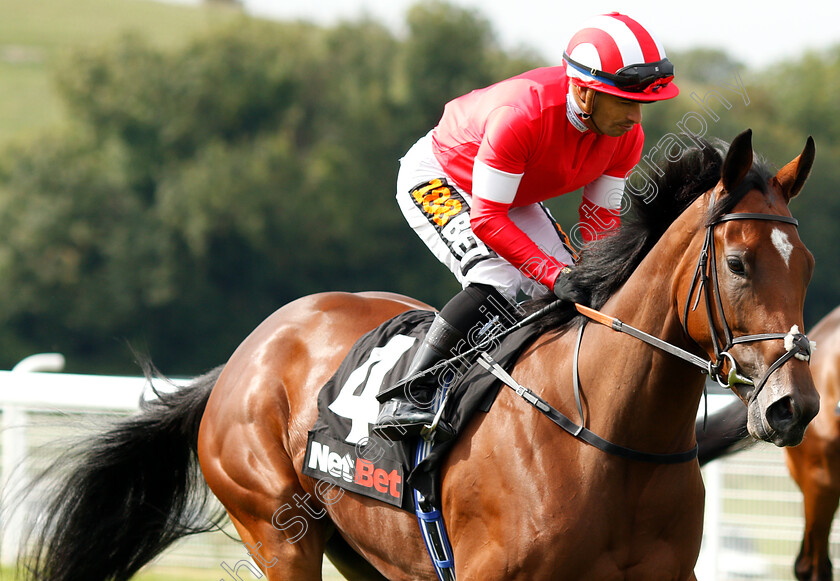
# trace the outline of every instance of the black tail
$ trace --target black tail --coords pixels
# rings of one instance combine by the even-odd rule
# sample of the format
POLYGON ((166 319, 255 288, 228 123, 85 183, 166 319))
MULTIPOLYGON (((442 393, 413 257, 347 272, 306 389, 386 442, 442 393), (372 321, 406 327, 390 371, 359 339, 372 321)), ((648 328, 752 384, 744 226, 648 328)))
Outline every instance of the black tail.
POLYGON ((198 467, 196 451, 199 425, 211 391, 221 371, 217 368, 176 391, 142 403, 140 413, 117 423, 107 431, 86 440, 79 448, 38 476, 38 483, 49 483, 47 506, 37 515, 25 542, 33 550, 21 564, 25 569, 25 578, 40 581, 125 581, 176 540, 188 534, 215 529, 222 515, 208 517, 204 509, 211 496, 198 467))
POLYGON ((698 447, 698 458, 701 465, 729 454, 740 451, 752 445, 755 441, 749 434, 747 428, 747 408, 739 399, 733 398, 733 402, 707 417, 705 428, 702 416, 696 421, 695 430, 698 447))

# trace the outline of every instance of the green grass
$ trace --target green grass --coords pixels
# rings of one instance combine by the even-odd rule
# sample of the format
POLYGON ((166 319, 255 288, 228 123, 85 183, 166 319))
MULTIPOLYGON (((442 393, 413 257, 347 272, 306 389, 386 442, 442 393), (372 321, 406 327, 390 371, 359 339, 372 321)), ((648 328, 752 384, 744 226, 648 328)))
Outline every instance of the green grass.
POLYGON ((74 49, 104 44, 126 33, 139 34, 155 46, 173 48, 184 44, 193 38, 242 16, 238 9, 225 3, 215 2, 197 7, 170 5, 150 0, 1 0, 0 5, 0 146, 15 138, 53 127, 67 117, 52 83, 53 72, 61 63, 61 57, 74 49))

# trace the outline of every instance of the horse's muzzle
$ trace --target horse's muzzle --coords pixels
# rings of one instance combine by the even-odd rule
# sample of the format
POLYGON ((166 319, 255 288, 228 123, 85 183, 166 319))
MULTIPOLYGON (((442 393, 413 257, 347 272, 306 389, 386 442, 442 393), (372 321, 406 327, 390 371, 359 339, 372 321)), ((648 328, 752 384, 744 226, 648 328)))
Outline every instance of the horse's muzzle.
POLYGON ((819 404, 813 405, 810 400, 798 399, 788 394, 780 397, 765 407, 758 400, 754 400, 750 406, 748 417, 748 428, 752 436, 780 447, 798 445, 803 439, 806 427, 815 416, 819 408, 819 404))

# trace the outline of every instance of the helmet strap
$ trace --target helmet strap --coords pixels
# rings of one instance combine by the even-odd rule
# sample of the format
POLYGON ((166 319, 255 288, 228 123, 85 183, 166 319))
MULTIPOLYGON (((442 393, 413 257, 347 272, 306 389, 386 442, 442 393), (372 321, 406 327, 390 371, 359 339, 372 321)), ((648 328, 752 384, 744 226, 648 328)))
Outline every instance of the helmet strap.
POLYGON ((584 121, 589 118, 589 115, 584 114, 580 106, 581 101, 578 95, 577 87, 572 83, 569 84, 569 90, 566 101, 567 109, 567 119, 578 131, 583 132, 591 131, 584 121))

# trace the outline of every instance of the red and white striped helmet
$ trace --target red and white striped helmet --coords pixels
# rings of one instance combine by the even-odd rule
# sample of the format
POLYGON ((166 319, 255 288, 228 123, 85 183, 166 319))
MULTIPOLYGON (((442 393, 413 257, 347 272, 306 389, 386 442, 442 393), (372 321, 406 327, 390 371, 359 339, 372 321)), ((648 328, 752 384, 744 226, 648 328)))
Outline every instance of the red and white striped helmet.
POLYGON ((567 74, 574 84, 593 88, 598 91, 637 101, 655 101, 668 99, 678 96, 679 90, 673 82, 674 66, 667 58, 663 47, 647 29, 628 16, 613 12, 594 17, 584 22, 568 43, 564 56, 567 74))

